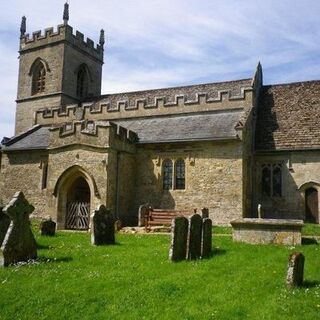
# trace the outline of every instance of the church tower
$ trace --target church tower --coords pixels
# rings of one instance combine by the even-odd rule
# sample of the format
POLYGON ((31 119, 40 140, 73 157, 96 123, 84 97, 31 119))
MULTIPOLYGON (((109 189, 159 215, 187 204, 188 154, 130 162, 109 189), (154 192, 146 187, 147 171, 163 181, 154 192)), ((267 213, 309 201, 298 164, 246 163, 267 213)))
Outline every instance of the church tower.
POLYGON ((46 28, 43 35, 41 31, 33 32, 32 37, 26 34, 26 17, 22 18, 20 30, 20 54, 16 117, 16 122, 15 133, 18 134, 28 129, 33 126, 34 112, 40 109, 63 106, 67 104, 78 103, 88 98, 101 95, 101 83, 104 47, 104 31, 101 29, 99 44, 95 46, 93 41, 88 38, 84 41, 84 36, 81 32, 77 31, 73 34, 73 28, 68 25, 69 17, 69 6, 67 2, 64 6, 63 20, 63 24, 58 25, 56 32, 51 28, 46 28))

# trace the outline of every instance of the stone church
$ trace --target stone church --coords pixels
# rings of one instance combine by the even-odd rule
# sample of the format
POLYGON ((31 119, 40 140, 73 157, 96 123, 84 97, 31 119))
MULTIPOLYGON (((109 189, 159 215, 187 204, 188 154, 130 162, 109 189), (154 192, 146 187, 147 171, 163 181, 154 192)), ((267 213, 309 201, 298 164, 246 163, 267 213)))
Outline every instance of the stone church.
POLYGON ((137 225, 138 207, 147 202, 155 208, 191 210, 207 207, 214 224, 226 225, 235 218, 257 216, 257 206, 261 204, 263 217, 301 219, 319 224, 320 158, 320 81, 315 81, 263 86, 262 68, 259 63, 252 78, 221 82, 143 91, 101 95, 102 66, 104 59, 104 31, 101 30, 99 44, 95 45, 93 41, 68 25, 69 9, 66 3, 62 23, 57 29, 47 28, 42 34, 39 30, 31 35, 26 33, 26 18, 22 17, 19 56, 19 71, 16 113, 15 137, 2 139, 0 154, 0 202, 5 205, 17 191, 21 190, 35 207, 36 214, 40 217, 52 216, 60 229, 88 229, 90 212, 103 203, 126 225, 137 225))

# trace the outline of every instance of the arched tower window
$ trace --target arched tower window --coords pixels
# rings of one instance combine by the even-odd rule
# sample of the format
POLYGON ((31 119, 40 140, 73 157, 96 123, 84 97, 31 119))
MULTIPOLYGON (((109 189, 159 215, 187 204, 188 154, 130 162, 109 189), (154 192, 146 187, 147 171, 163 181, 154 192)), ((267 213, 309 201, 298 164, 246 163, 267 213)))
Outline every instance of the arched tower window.
POLYGON ((184 160, 180 159, 175 162, 175 189, 185 189, 185 164, 184 160))
POLYGON ((36 94, 41 93, 45 91, 46 83, 46 69, 44 65, 40 60, 35 67, 33 71, 33 79, 32 90, 32 94, 36 94))
POLYGON ((172 182, 173 166, 172 161, 169 159, 167 159, 163 161, 163 188, 164 190, 168 190, 172 189, 172 182))
POLYGON ((81 66, 77 74, 77 96, 83 98, 87 96, 88 90, 88 77, 86 68, 83 64, 83 66, 81 66))

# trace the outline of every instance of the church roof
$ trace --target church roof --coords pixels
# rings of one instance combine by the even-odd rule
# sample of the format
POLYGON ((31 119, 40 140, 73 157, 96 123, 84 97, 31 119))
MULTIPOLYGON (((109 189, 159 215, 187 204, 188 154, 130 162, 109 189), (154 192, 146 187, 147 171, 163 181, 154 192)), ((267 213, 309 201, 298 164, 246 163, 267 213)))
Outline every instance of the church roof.
POLYGON ((237 110, 209 113, 170 116, 123 120, 112 121, 119 125, 137 133, 140 144, 188 141, 211 140, 218 140, 233 139, 237 138, 237 134, 235 127, 243 114, 243 109, 239 109, 237 110))
POLYGON ((49 144, 49 132, 48 127, 41 127, 40 125, 36 125, 27 131, 12 138, 3 145, 2 148, 4 150, 13 150, 34 149, 46 149, 49 144))
POLYGON ((287 150, 310 149, 316 149, 320 148, 320 128, 319 124, 320 114, 320 81, 310 81, 295 83, 278 85, 264 86, 260 96, 258 108, 258 115, 256 129, 256 138, 255 147, 257 151, 287 150))
MULTIPOLYGON (((123 127, 132 131, 138 135, 138 143, 142 144, 172 142, 216 140, 223 140, 238 139, 237 132, 235 128, 243 115, 243 108, 238 109, 219 111, 207 113, 195 114, 189 114, 169 116, 164 116, 114 120, 112 122, 119 126, 123 127)), ((3 145, 3 150, 8 151, 21 150, 44 149, 49 148, 50 127, 47 127, 38 125, 33 127, 28 131, 11 139, 3 145)))

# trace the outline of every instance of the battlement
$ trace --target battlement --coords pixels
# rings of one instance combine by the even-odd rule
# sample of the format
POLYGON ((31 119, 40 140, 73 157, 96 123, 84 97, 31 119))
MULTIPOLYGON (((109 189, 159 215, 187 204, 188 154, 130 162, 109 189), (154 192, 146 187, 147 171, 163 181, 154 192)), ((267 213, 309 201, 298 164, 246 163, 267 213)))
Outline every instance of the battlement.
POLYGON ((105 95, 95 101, 82 103, 81 107, 75 104, 62 107, 47 108, 36 111, 34 118, 34 124, 46 124, 86 119, 96 120, 101 119, 106 119, 110 120, 114 119, 150 116, 196 112, 201 112, 217 110, 244 108, 252 106, 252 93, 251 80, 247 79, 225 83, 217 83, 171 88, 105 95))
MULTIPOLYGON (((59 137, 62 138, 71 136, 75 136, 78 134, 82 134, 88 136, 95 137, 99 138, 99 130, 105 128, 111 128, 112 131, 115 137, 122 141, 130 143, 134 143, 138 141, 138 137, 136 133, 123 127, 112 122, 106 121, 97 121, 84 120, 80 121, 74 121, 53 126, 48 130, 51 132, 57 132, 59 137)), ((99 141, 104 141, 108 138, 106 134, 102 134, 99 141)))
POLYGON ((94 41, 89 38, 85 39, 83 33, 76 30, 75 35, 73 32, 73 28, 68 25, 60 24, 62 25, 58 25, 56 30, 52 27, 45 29, 43 34, 41 30, 33 32, 31 37, 29 34, 25 34, 20 37, 20 53, 27 51, 31 51, 46 46, 59 43, 64 41, 68 43, 82 51, 84 51, 94 57, 99 61, 103 62, 103 47, 99 44, 95 45, 94 41))

